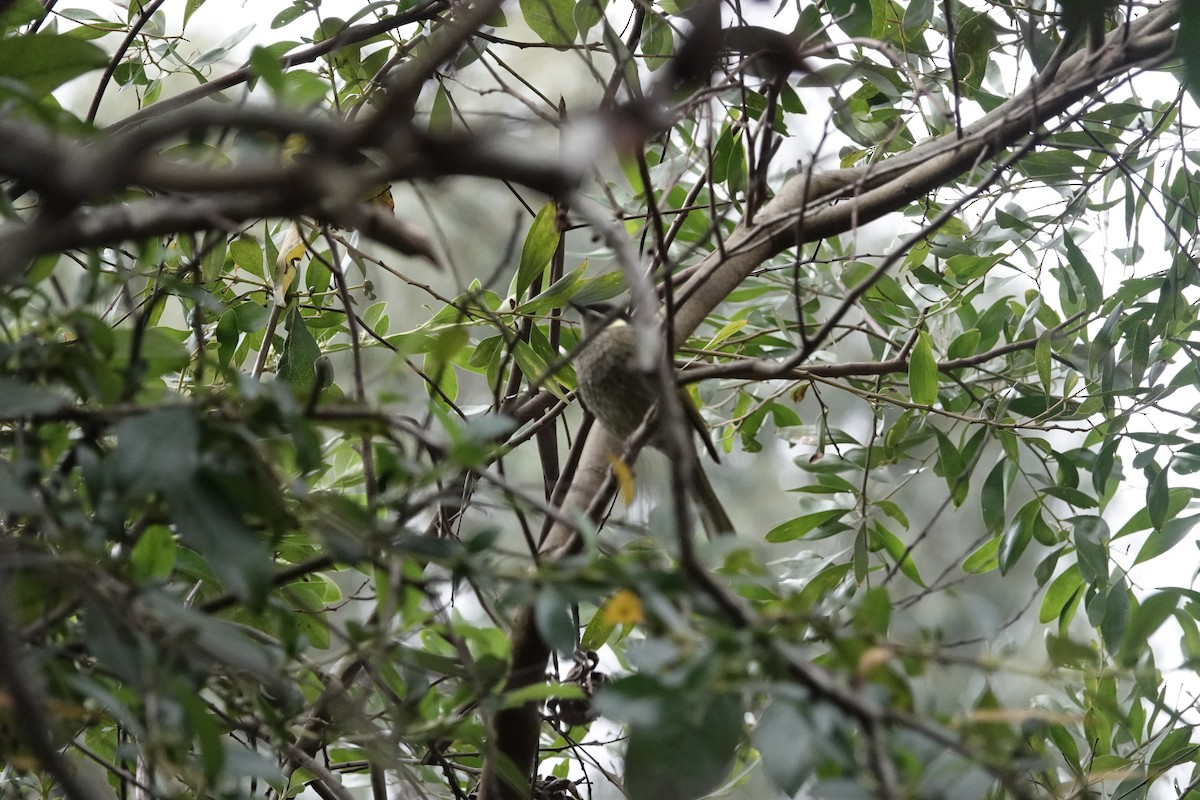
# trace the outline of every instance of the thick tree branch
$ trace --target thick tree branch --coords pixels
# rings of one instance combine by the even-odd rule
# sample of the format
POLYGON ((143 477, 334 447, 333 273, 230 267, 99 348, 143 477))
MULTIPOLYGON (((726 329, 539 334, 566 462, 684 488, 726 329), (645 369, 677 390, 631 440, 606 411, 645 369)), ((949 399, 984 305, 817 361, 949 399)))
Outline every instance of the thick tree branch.
POLYGON ((390 181, 470 175, 514 182, 554 196, 568 191, 574 178, 556 162, 534 157, 489 136, 432 137, 412 130, 395 157, 378 167, 349 164, 339 151, 342 139, 353 126, 285 115, 267 126, 263 110, 196 109, 149 129, 91 147, 16 125, 0 123, 0 139, 7 136, 8 146, 0 155, 0 173, 23 180, 46 196, 50 208, 33 220, 0 223, 0 284, 16 280, 32 259, 42 254, 212 228, 234 230, 247 221, 267 217, 308 216, 343 227, 350 227, 402 253, 432 257, 425 239, 404 223, 360 202, 371 186, 390 181), (327 145, 305 163, 223 170, 170 163, 156 156, 137 154, 179 132, 233 125, 274 130, 298 130, 327 145), (180 194, 86 208, 81 204, 127 186, 180 194), (79 176, 92 176, 85 184, 79 176))

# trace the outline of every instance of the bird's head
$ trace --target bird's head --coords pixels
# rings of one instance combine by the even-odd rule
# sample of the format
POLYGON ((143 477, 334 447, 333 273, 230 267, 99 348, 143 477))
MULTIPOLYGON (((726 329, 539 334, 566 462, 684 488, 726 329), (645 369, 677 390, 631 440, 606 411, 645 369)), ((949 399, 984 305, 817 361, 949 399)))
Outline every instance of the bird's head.
POLYGON ((628 326, 628 312, 624 308, 605 303, 579 304, 573 302, 569 304, 579 312, 582 320, 584 336, 591 336, 610 326, 628 326))

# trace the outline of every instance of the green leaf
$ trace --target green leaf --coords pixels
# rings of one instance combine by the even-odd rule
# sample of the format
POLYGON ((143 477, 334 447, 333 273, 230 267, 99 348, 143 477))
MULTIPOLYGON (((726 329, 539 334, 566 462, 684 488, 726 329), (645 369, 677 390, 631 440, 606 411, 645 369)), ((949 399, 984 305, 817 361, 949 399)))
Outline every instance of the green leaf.
POLYGON ((453 114, 448 95, 444 86, 439 85, 431 107, 428 128, 430 133, 443 137, 453 132, 453 114))
POLYGON ((271 547, 265 538, 248 527, 242 514, 230 506, 227 495, 205 480, 195 479, 188 483, 173 486, 168 493, 170 513, 183 542, 202 556, 230 590, 238 597, 257 606, 270 588, 273 575, 271 547))
POLYGON ((105 67, 109 59, 105 51, 95 45, 73 36, 44 33, 39 33, 0 40, 0 77, 22 82, 36 98, 44 96, 68 81, 93 70, 105 67))
POLYGON ((1078 508, 1092 508, 1098 505, 1096 499, 1079 490, 1064 486, 1049 486, 1044 489, 1044 493, 1048 495, 1062 500, 1078 508))
POLYGON ((1185 87, 1195 102, 1200 103, 1200 5, 1188 1, 1180 6, 1180 23, 1175 52, 1182 58, 1185 87))
POLYGON ((1184 539, 1200 519, 1200 514, 1186 517, 1173 517, 1160 528, 1153 531, 1147 536, 1135 560, 1135 564, 1143 563, 1168 552, 1184 539))
POLYGON ((958 254, 947 259, 946 267, 949 274, 953 276, 959 283, 966 284, 984 277, 998 263, 1003 259, 1003 255, 995 255, 983 256, 971 254, 958 254))
POLYGON ((309 4, 304 0, 293 0, 291 7, 285 9, 277 14, 274 18, 271 24, 272 29, 283 27, 289 24, 302 16, 310 10, 309 4))
POLYGON ((625 291, 624 277, 618 269, 592 279, 583 280, 580 290, 574 294, 573 301, 578 304, 585 305, 602 302, 616 297, 625 291))
POLYGON ((129 497, 139 497, 154 491, 170 490, 193 481, 198 462, 199 426, 193 412, 183 409, 163 409, 123 420, 114 427, 117 445, 110 458, 113 475, 123 494, 129 497))
POLYGON ((1105 646, 1110 652, 1117 652, 1126 632, 1129 618, 1130 602, 1130 589, 1123 575, 1117 575, 1107 588, 1095 593, 1087 603, 1088 621, 1099 629, 1105 646))
POLYGON ((641 41, 641 48, 647 68, 652 72, 658 69, 669 61, 674 48, 674 42, 671 28, 662 16, 653 13, 648 15, 641 41))
POLYGON ((538 629, 546 643, 561 653, 571 653, 577 649, 578 633, 571 611, 571 601, 558 589, 552 585, 544 587, 538 596, 535 608, 535 618, 538 629))
POLYGON ((901 27, 903 34, 910 39, 920 34, 925 27, 931 21, 935 5, 935 0, 910 0, 903 15, 901 27))
POLYGON ((228 244, 228 250, 238 267, 257 277, 264 278, 263 265, 263 249, 255 238, 247 234, 243 234, 228 244))
POLYGON ((947 358, 952 359, 957 359, 969 357, 975 355, 979 352, 979 344, 982 336, 978 329, 972 328, 957 336, 947 349, 947 358))
POLYGON ((954 60, 963 86, 978 88, 982 85, 987 65, 994 60, 990 53, 997 43, 997 24, 986 14, 977 12, 962 3, 958 3, 952 6, 956 18, 957 35, 955 39, 954 60))
POLYGON ((1147 488, 1147 508, 1151 525, 1156 529, 1161 529, 1166 521, 1169 507, 1169 469, 1161 469, 1147 488))
POLYGON ((541 275, 555 253, 561 237, 557 227, 557 205, 551 202, 544 205, 539 211, 530 227, 523 246, 519 265, 512 291, 514 297, 521 297, 537 277, 541 275))
POLYGON ((199 9, 207 0, 186 0, 183 17, 183 28, 186 28, 187 25, 195 11, 199 9))
POLYGON ((1090 310, 1097 310, 1103 305, 1104 293, 1100 282, 1090 263, 1075 243, 1070 233, 1064 233, 1064 244, 1070 268, 1084 289, 1086 306, 1090 310))
POLYGON ((14 0, 0 15, 0 30, 7 31, 41 18, 46 12, 39 0, 14 0))
POLYGON ((1191 741, 1193 731, 1190 725, 1174 729, 1169 732, 1155 749, 1150 759, 1150 766, 1156 772, 1164 771, 1176 765, 1190 760, 1196 751, 1196 747, 1191 741))
POLYGON ((588 264, 586 260, 577 267, 564 275, 541 293, 522 304, 517 309, 518 314, 539 314, 555 308, 561 308, 575 295, 578 288, 583 283, 588 264))
POLYGON ((1094 648, 1086 644, 1076 642, 1066 637, 1049 634, 1045 638, 1046 650, 1053 664, 1057 666, 1075 669, 1096 665, 1098 661, 1098 654, 1094 648))
POLYGON ((1002 459, 996 463, 985 480, 981 489, 980 502, 982 514, 986 529, 992 533, 998 533, 1004 525, 1006 500, 1005 471, 1008 461, 1002 459))
POLYGON ((815 765, 811 749, 803 747, 793 747, 796 742, 805 742, 810 727, 798 704, 778 698, 770 704, 764 712, 754 733, 754 743, 762 756, 764 769, 772 784, 783 794, 790 797, 799 790, 815 765))
POLYGON ((603 606, 594 613, 585 629, 580 641, 580 650, 585 651, 597 651, 606 643, 617 626, 616 622, 610 622, 606 619, 605 610, 603 606))
POLYGON ((573 43, 578 35, 574 17, 575 5, 574 0, 520 0, 519 5, 526 24, 547 44, 564 47, 573 43))
POLYGON ((837 522, 849 511, 843 509, 831 509, 807 514, 780 524, 771 529, 765 536, 766 542, 779 543, 789 541, 803 537, 813 530, 822 529, 821 536, 814 538, 822 538, 847 529, 845 525, 837 522))
POLYGON ((256 46, 252 49, 249 59, 249 65, 255 74, 265 82, 276 98, 283 98, 286 91, 286 83, 284 79, 284 75, 279 58, 263 47, 256 46))
POLYGON ((854 37, 871 37, 874 31, 873 18, 873 9, 874 3, 862 1, 858 2, 851 0, 830 0, 829 9, 834 19, 838 20, 838 24, 847 35, 854 37))
POLYGON ((287 325, 288 333, 277 369, 277 378, 299 392, 306 392, 314 386, 316 379, 316 363, 321 354, 320 348, 308 328, 297 306, 293 306, 288 315, 287 325))
POLYGON ((733 139, 732 145, 729 151, 729 159, 726 165, 726 175, 725 182, 731 195, 735 195, 745 190, 749 183, 747 158, 743 138, 740 132, 733 139))
POLYGON ((837 721, 836 712, 826 712, 821 707, 789 697, 777 696, 765 709, 753 734, 753 744, 761 755, 765 774, 782 795, 789 797, 795 796, 807 778, 811 776, 828 753, 831 730, 823 730, 837 721))
POLYGON ((1072 518, 1074 525, 1072 536, 1076 549, 1080 571, 1086 581, 1095 584, 1104 584, 1108 582, 1109 576, 1108 546, 1109 536, 1109 529, 1105 521, 1099 516, 1086 515, 1072 518))
POLYGON ((1162 591, 1146 597, 1132 612, 1124 629, 1124 635, 1117 653, 1117 661, 1127 668, 1135 666, 1148 645, 1148 639, 1171 617, 1179 603, 1180 597, 1176 591, 1162 591))
POLYGON ((965 499, 969 491, 969 471, 970 461, 961 453, 941 430, 935 428, 934 432, 938 442, 938 459, 935 471, 945 479, 953 502, 956 507, 960 506, 965 499))
MULTIPOLYGON (((1179 487, 1168 491, 1168 500, 1167 517, 1172 518, 1184 510, 1192 499, 1193 491, 1187 488, 1179 487)), ((1153 527, 1148 509, 1143 508, 1133 514, 1126 524, 1119 529, 1113 538, 1119 538, 1126 535, 1153 527)))
POLYGON ((1047 395, 1049 396, 1052 386, 1050 334, 1047 330, 1038 339, 1035 348, 1034 359, 1039 378, 1047 395))
POLYGON ((928 335, 922 331, 910 354, 909 361, 909 384, 913 403, 930 406, 937 402, 938 390, 938 367, 933 353, 932 342, 928 335))
POLYGON ((625 760, 625 786, 630 800, 694 800, 711 793, 729 777, 738 743, 742 736, 742 711, 740 697, 732 692, 712 696, 678 692, 674 698, 667 694, 663 699, 671 702, 672 711, 654 724, 631 724, 625 760))
POLYGON ((713 148, 711 172, 711 177, 714 183, 724 183, 728 176, 733 149, 736 147, 740 148, 740 136, 732 126, 725 125, 713 148))
POLYGON ((1040 500, 1036 498, 1027 502, 1012 519, 1001 538, 998 554, 999 569, 1002 575, 1007 574, 1017 562, 1033 538, 1035 522, 1035 518, 1040 516, 1042 505, 1040 500))
POLYGON ((1083 588, 1083 582, 1078 565, 1072 565, 1050 583, 1045 593, 1039 613, 1039 622, 1045 624, 1059 619, 1069 605, 1083 588))
POLYGON ((166 579, 174 568, 176 557, 176 545, 173 532, 166 525, 152 525, 144 531, 130 552, 130 565, 133 576, 140 581, 153 580, 160 581, 166 579))
POLYGON ((872 545, 881 545, 892 559, 894 563, 898 564, 901 573, 918 586, 924 589, 925 585, 911 551, 895 534, 876 521, 871 528, 872 545))
POLYGON ((32 385, 15 378, 0 376, 0 408, 6 417, 18 417, 29 415, 52 413, 68 405, 68 399, 60 392, 32 385))
POLYGON ((574 20, 580 34, 585 34, 593 27, 600 22, 603 17, 604 10, 607 6, 609 0, 579 0, 574 11, 574 20))
POLYGON ((982 574, 996 569, 999 563, 998 554, 1000 538, 991 538, 975 550, 963 561, 962 570, 968 574, 982 574))

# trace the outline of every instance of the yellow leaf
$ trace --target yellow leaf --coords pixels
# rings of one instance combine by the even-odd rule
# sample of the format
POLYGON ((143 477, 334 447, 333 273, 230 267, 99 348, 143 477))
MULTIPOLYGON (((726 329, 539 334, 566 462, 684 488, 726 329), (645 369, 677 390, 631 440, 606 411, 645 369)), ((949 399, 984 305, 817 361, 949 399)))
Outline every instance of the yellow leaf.
POLYGON ((748 320, 744 319, 738 319, 728 323, 715 335, 712 338, 705 347, 705 349, 711 349, 722 343, 731 336, 741 330, 748 324, 748 320))
POLYGON ((297 265, 306 252, 306 243, 297 223, 292 223, 287 230, 280 246, 273 277, 274 299, 276 306, 285 308, 287 292, 296 277, 298 272, 297 265))
POLYGON ((391 185, 386 183, 382 183, 372 187, 369 191, 366 202, 370 205, 374 205, 382 207, 394 212, 395 208, 395 203, 392 191, 391 185))
POLYGON ((643 607, 637 595, 631 589, 620 589, 605 603, 602 612, 604 621, 611 625, 626 624, 636 624, 644 619, 643 607))
POLYGON ((636 488, 634 480, 634 475, 629 465, 615 456, 609 455, 609 462, 618 485, 621 495, 626 507, 631 506, 636 496, 636 488))

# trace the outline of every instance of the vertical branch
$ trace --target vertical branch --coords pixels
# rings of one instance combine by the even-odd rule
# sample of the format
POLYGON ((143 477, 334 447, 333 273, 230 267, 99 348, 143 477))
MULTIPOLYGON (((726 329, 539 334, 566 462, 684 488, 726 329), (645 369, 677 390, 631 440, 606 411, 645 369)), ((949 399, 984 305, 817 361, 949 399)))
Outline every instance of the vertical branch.
MULTIPOLYGON (((341 264, 336 242, 329 231, 328 226, 323 224, 320 231, 330 248, 330 257, 328 261, 320 260, 330 271, 347 319, 348 336, 350 336, 355 400, 360 403, 366 403, 366 396, 363 373, 360 333, 357 316, 341 264)), ((368 508, 373 507, 376 487, 372 437, 365 433, 361 438, 361 447, 364 487, 368 508)))

